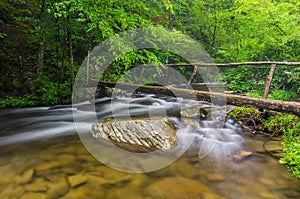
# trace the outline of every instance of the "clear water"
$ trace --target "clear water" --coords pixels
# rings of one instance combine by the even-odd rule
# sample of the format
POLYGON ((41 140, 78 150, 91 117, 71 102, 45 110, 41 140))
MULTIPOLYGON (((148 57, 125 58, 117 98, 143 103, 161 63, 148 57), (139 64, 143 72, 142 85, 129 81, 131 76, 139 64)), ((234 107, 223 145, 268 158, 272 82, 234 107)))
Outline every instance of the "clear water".
MULTIPOLYGON (((228 126, 217 133, 222 137, 214 138, 212 128, 217 123, 206 121, 201 121, 202 127, 197 128, 189 126, 188 130, 180 121, 178 124, 182 141, 190 133, 198 136, 193 145, 193 151, 183 156, 165 168, 156 171, 144 173, 129 173, 113 169, 97 160, 86 148, 79 137, 73 119, 72 111, 77 111, 82 118, 78 126, 83 131, 89 131, 91 124, 91 113, 95 113, 99 120, 113 115, 123 116, 129 113, 130 116, 157 115, 163 114, 161 110, 169 115, 177 115, 181 107, 197 106, 212 108, 208 103, 184 100, 164 99, 157 99, 152 96, 145 96, 138 98, 122 98, 116 99, 104 98, 95 101, 95 112, 91 103, 87 102, 71 106, 64 106, 37 108, 2 110, 0 114, 0 198, 127 198, 239 198, 300 198, 300 182, 292 176, 285 166, 279 164, 277 159, 268 155, 263 148, 263 139, 254 139, 245 133, 239 131, 230 121, 224 124, 228 126), (238 150, 247 150, 253 152, 252 156, 240 161, 229 158, 238 150), (203 149, 199 150, 204 143, 208 143, 218 139, 218 145, 207 155, 203 155, 203 149)), ((116 159, 122 162, 122 157, 110 157, 116 159)), ((139 165, 127 165, 130 167, 139 165)))

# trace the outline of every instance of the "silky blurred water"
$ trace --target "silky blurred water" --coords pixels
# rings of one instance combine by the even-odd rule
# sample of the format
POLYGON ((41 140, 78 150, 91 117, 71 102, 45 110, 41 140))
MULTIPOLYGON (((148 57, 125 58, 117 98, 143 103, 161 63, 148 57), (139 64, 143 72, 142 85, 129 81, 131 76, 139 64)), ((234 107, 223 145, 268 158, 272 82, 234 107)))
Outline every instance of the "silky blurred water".
MULTIPOLYGON (((208 103, 184 99, 166 98, 157 98, 151 94, 137 97, 104 98, 98 99, 93 102, 86 102, 74 105, 65 105, 50 107, 1 110, 0 115, 0 198, 158 198, 300 198, 300 182, 292 176, 285 166, 278 163, 278 159, 274 158, 264 151, 263 144, 264 139, 255 139, 244 132, 231 120, 223 121, 211 119, 207 121, 196 117, 197 126, 186 124, 180 116, 180 109, 196 107, 219 110, 208 103), (177 133, 179 144, 184 145, 189 136, 193 136, 194 140, 186 154, 165 168, 152 172, 136 174, 119 171, 113 169, 99 161, 86 149, 77 133, 77 128, 88 134, 95 119, 99 120, 109 117, 161 116, 165 114, 172 117, 172 121, 178 128, 177 133), (232 155, 241 150, 245 150, 253 152, 252 156, 241 161, 233 159, 232 155), (82 119, 75 124, 73 118, 73 112, 77 113, 82 119), (73 184, 72 178, 82 182, 77 185, 73 184), (197 187, 192 190, 188 187, 197 187)), ((122 162, 124 157, 110 157, 122 162)))

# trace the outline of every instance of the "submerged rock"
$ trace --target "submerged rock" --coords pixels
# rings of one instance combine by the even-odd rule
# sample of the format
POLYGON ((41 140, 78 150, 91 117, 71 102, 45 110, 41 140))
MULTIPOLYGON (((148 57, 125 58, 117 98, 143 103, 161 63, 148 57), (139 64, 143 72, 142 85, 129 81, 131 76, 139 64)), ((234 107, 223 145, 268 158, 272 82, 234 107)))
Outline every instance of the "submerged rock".
POLYGON ((33 177, 34 171, 33 169, 28 169, 30 170, 26 170, 23 174, 23 175, 17 177, 16 182, 18 184, 25 184, 30 182, 30 180, 31 182, 33 177))
POLYGON ((197 106, 193 107, 187 108, 181 110, 180 113, 181 117, 191 118, 195 119, 199 119, 200 118, 205 119, 207 114, 208 114, 208 111, 204 109, 197 106))
POLYGON ((224 197, 222 197, 212 191, 209 187, 202 183, 198 181, 186 178, 180 177, 167 177, 150 184, 146 189, 146 193, 153 198, 168 198, 172 199, 205 198, 209 198, 220 199, 224 197))
POLYGON ((47 183, 44 179, 40 178, 36 178, 38 179, 35 179, 32 183, 24 185, 24 187, 26 191, 37 192, 46 192, 47 190, 47 183))
POLYGON ((73 175, 68 177, 69 185, 70 183, 71 187, 73 187, 86 183, 88 180, 88 178, 80 174, 76 174, 78 175, 73 175))
POLYGON ((44 193, 40 193, 28 192, 29 193, 25 193, 22 197, 19 198, 22 199, 45 199, 45 194, 44 193))
POLYGON ((283 148, 282 143, 281 145, 281 141, 273 141, 272 140, 265 142, 265 146, 264 144, 266 150, 269 152, 282 152, 283 148))
POLYGON ((245 158, 253 155, 253 153, 249 151, 244 151, 242 150, 238 152, 233 155, 233 157, 234 159, 239 161, 240 160, 246 159, 245 158))
POLYGON ((54 183, 49 183, 48 185, 49 189, 47 190, 46 199, 55 199, 60 197, 64 195, 68 192, 69 188, 69 185, 66 179, 62 177, 61 179, 54 183))
POLYGON ((176 145, 176 137, 175 128, 167 118, 144 118, 122 119, 113 119, 109 118, 111 119, 106 119, 97 123, 92 126, 91 132, 93 136, 101 140, 109 141, 118 146, 129 151, 136 152, 149 152, 158 150, 165 151, 171 151, 176 145))

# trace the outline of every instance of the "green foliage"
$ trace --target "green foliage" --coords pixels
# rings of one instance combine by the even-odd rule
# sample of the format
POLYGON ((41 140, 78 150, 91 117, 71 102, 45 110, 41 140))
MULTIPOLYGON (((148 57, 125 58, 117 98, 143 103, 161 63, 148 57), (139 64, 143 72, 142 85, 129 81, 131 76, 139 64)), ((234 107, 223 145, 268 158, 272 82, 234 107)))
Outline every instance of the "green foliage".
MULTIPOLYGON (((104 40, 118 33, 143 27, 162 26, 188 35, 199 42, 216 62, 255 61, 271 60, 286 61, 299 61, 300 48, 299 23, 300 5, 298 1, 216 0, 143 0, 139 1, 135 0, 120 1, 110 0, 80 0, 52 1, 46 0, 20 1, 2 0, 0 4, 0 49, 1 71, 0 82, 1 98, 8 95, 21 97, 28 93, 37 96, 39 103, 65 103, 70 101, 71 88, 76 71, 90 50, 104 40), (38 79, 39 83, 32 83, 33 79, 38 79)), ((105 79, 109 81, 117 81, 129 71, 131 65, 154 63, 186 63, 176 55, 154 49, 153 51, 147 50, 129 52, 117 59, 108 69, 105 79)), ((246 92, 261 89, 270 69, 239 67, 235 69, 224 70, 221 78, 234 92, 246 92)), ((278 95, 282 99, 289 94, 284 93, 275 89, 300 91, 300 68, 277 67, 273 81, 271 91, 274 90, 275 99, 278 95)), ((177 68, 188 79, 192 72, 190 68, 177 68)), ((199 82, 203 81, 201 76, 196 76, 195 81, 199 82)), ((161 73, 162 67, 157 67, 157 74, 161 73)), ((158 34, 159 39, 165 34, 158 34)))
MULTIPOLYGON (((229 89, 231 89, 236 92, 250 92, 248 95, 252 97, 256 97, 259 98, 263 96, 263 91, 265 87, 265 82, 269 74, 270 65, 262 68, 247 66, 241 66, 236 68, 226 69, 222 69, 219 79, 227 84, 229 89)), ((271 86, 271 92, 268 98, 271 99, 287 100, 291 99, 295 97, 296 93, 299 88, 296 86, 299 85, 297 74, 295 71, 290 68, 281 66, 278 66, 275 71, 271 86)))
POLYGON ((229 116, 239 123, 245 125, 254 132, 260 131, 266 133, 278 136, 278 135, 282 135, 283 139, 282 143, 284 147, 283 152, 287 155, 280 159, 280 163, 285 164, 293 173, 296 177, 300 179, 300 118, 294 115, 286 114, 275 112, 261 112, 256 109, 248 107, 235 107, 229 114, 229 116))
MULTIPOLYGON (((254 108, 245 106, 241 107, 235 106, 233 110, 229 112, 229 116, 235 120, 239 123, 242 124, 241 118, 259 118, 261 113, 256 109, 254 108)), ((243 124, 246 125, 248 125, 248 123, 243 124)))
MULTIPOLYGON (((298 5, 294 2, 277 2, 269 0, 261 1, 252 0, 250 1, 236 0, 235 3, 230 12, 224 13, 221 26, 228 27, 224 35, 224 42, 219 51, 219 53, 223 55, 225 59, 233 61, 263 60, 267 58, 271 60, 296 60, 297 58, 296 52, 293 52, 299 40, 297 29, 299 30, 299 23, 296 22, 298 17, 294 14, 299 12, 299 3, 298 5)), ((295 50, 299 53, 299 50, 295 50)))
POLYGON ((241 115, 242 117, 246 117, 246 116, 254 114, 257 115, 258 111, 257 109, 249 107, 240 107, 236 106, 235 108, 234 106, 234 111, 230 112, 230 116, 231 116, 235 115, 234 118, 236 118, 236 114, 237 115, 241 115))
POLYGON ((292 83, 293 87, 296 92, 300 93, 300 67, 296 67, 298 68, 293 68, 295 69, 291 72, 290 73, 291 75, 288 81, 290 83, 292 83))
POLYGON ((36 96, 29 94, 28 94, 23 97, 24 98, 9 97, 0 100, 0 108, 14 107, 21 108, 21 107, 36 106, 37 104, 37 100, 36 96))
POLYGON ((282 143, 284 147, 284 151, 287 155, 281 159, 280 158, 280 162, 286 165, 293 173, 296 177, 300 179, 300 118, 296 116, 292 115, 282 114, 279 113, 275 116, 273 116, 268 119, 264 121, 264 128, 269 131, 274 133, 274 132, 278 134, 283 134, 283 139, 282 143))
POLYGON ((238 93, 243 92, 249 91, 255 88, 254 75, 252 72, 250 67, 245 66, 241 66, 241 67, 230 69, 222 73, 221 72, 220 81, 224 81, 228 86, 228 88, 233 90, 233 91, 238 93))
POLYGON ((295 120, 296 116, 292 115, 282 114, 283 113, 278 113, 274 116, 272 116, 266 119, 264 119, 263 123, 263 127, 266 132, 270 132, 272 133, 277 132, 278 134, 282 134, 286 132, 288 128, 289 128, 294 125, 293 124, 295 120))
MULTIPOLYGON (((253 90, 247 93, 247 96, 255 98, 262 98, 264 93, 264 89, 256 89, 258 90, 253 90)), ((269 99, 269 96, 268 97, 269 99)))
MULTIPOLYGON (((296 97, 296 93, 295 92, 291 90, 274 89, 269 93, 268 98, 268 99, 277 100, 283 100, 285 101, 290 100, 296 97)), ((254 90, 248 93, 247 92, 247 96, 253 97, 256 98, 262 98, 264 91, 263 89, 257 89, 259 90, 254 90)))
POLYGON ((284 138, 283 143, 284 147, 284 151, 286 154, 286 156, 280 160, 281 163, 286 164, 296 177, 300 179, 300 122, 299 118, 298 118, 291 128, 287 129, 283 137, 284 138))
POLYGON ((280 100, 290 100, 296 97, 296 93, 294 91, 288 90, 275 89, 274 91, 273 89, 268 97, 269 99, 280 100))
POLYGON ((39 104, 48 105, 53 105, 61 103, 66 104, 64 103, 69 103, 71 102, 70 95, 71 97, 70 90, 70 82, 68 81, 61 83, 53 82, 50 77, 45 76, 40 79, 40 77, 32 82, 36 85, 35 92, 38 97, 39 104))

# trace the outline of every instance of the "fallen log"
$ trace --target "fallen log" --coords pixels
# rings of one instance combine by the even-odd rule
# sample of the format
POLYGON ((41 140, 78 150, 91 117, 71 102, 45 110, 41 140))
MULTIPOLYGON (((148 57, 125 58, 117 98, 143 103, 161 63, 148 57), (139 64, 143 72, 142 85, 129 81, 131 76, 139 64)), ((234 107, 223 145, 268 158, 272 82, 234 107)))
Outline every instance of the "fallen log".
POLYGON ((123 90, 130 90, 139 88, 140 89, 147 90, 148 93, 155 93, 159 92, 163 93, 167 93, 171 91, 177 94, 176 96, 180 95, 180 97, 190 98, 196 96, 198 100, 212 102, 217 104, 224 105, 224 102, 229 105, 244 106, 250 106, 262 109, 277 111, 286 113, 290 113, 295 115, 300 116, 300 103, 296 102, 276 100, 272 100, 242 96, 231 94, 227 94, 220 92, 198 91, 200 90, 183 89, 170 87, 160 86, 138 85, 134 84, 110 82, 103 81, 99 81, 97 86, 103 86, 111 88, 115 88, 116 87, 123 90))

